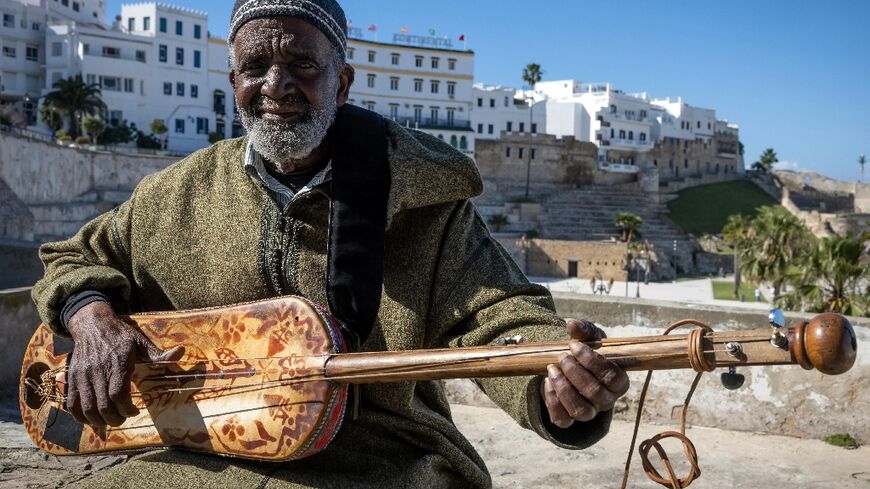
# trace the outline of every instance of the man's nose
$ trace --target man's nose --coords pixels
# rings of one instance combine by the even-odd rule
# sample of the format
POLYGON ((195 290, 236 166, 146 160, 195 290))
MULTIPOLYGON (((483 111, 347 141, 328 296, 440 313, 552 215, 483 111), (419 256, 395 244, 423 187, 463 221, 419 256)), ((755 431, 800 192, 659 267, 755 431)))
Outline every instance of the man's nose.
POLYGON ((272 65, 267 74, 265 83, 262 85, 261 92, 264 95, 274 100, 280 100, 293 93, 296 89, 296 82, 287 68, 279 64, 272 65))

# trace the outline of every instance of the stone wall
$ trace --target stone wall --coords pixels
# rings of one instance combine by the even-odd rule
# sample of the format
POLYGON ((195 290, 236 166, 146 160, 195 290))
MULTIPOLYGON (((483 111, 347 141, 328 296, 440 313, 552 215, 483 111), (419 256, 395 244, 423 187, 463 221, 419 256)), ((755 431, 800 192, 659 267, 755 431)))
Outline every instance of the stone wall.
POLYGON ((625 280, 626 273, 625 266, 627 247, 626 243, 598 242, 584 242, 555 240, 533 239, 526 243, 527 253, 526 273, 531 276, 540 277, 555 277, 562 278, 575 277, 585 279, 591 279, 599 275, 606 281, 612 280, 625 280), (577 273, 573 275, 568 274, 571 261, 577 264, 577 273))
POLYGON ((721 148, 722 144, 730 144, 734 143, 733 137, 718 134, 709 140, 701 139, 693 141, 670 138, 657 142, 654 149, 645 154, 646 164, 658 169, 661 182, 678 181, 682 179, 693 178, 698 181, 686 186, 699 185, 739 178, 745 173, 742 155, 721 148))

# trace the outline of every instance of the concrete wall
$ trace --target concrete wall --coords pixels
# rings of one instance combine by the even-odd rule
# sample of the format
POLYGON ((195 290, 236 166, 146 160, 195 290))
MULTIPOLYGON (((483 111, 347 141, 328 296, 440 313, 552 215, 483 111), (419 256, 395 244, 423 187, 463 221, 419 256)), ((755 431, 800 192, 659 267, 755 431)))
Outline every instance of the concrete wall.
POLYGON ((38 256, 38 244, 25 242, 15 242, 0 240, 0 290, 18 287, 30 286, 43 276, 44 268, 38 256))
POLYGON ((0 176, 26 205, 65 203, 96 189, 132 190, 144 176, 158 171, 175 162, 178 158, 103 152, 95 152, 66 148, 53 144, 0 134, 0 176))

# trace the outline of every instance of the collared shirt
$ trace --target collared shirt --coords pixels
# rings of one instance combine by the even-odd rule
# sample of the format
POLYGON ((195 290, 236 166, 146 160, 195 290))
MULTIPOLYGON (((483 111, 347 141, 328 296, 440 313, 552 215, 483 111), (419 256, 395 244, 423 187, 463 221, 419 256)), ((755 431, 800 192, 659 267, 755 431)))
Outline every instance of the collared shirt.
POLYGON ((296 196, 307 192, 331 180, 331 161, 318 173, 314 176, 308 184, 297 192, 295 192, 290 188, 280 182, 270 174, 266 168, 266 162, 262 156, 254 149, 252 142, 248 141, 245 154, 244 168, 249 175, 261 183, 267 190, 282 210, 286 208, 293 200, 296 196))

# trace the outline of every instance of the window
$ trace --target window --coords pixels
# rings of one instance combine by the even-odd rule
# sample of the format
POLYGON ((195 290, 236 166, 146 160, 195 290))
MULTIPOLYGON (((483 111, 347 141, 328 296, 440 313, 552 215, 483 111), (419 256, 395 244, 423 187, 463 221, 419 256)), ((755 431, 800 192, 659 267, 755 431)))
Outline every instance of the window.
POLYGON ((509 107, 509 97, 505 96, 507 97, 504 97, 504 107, 509 107))
POLYGON ((160 19, 159 17, 159 30, 162 34, 167 32, 167 25, 168 23, 166 18, 161 17, 160 19))
POLYGON ((619 139, 624 140, 626 137, 626 131, 624 130, 620 130, 619 133, 619 139))
POLYGON ((183 134, 185 131, 185 120, 183 119, 175 119, 175 132, 178 133, 183 134))
POLYGON ((510 121, 508 121, 506 127, 506 131, 508 132, 512 132, 513 130, 513 123, 510 121))
POLYGON ((33 22, 31 25, 32 30, 35 31, 40 31, 41 29, 41 23, 39 22, 33 22))
POLYGON ((398 90, 399 88, 399 78, 397 77, 391 77, 390 80, 390 89, 394 91, 398 90))
POLYGON ((468 148, 468 141, 467 137, 463 135, 460 139, 460 144, 459 148, 462 150, 467 150, 468 148))
POLYGON ((633 131, 629 131, 628 134, 628 138, 630 141, 634 139, 634 135, 633 131))
POLYGON ((121 91, 121 79, 116 77, 100 76, 100 85, 103 91, 121 91))
POLYGON ((700 129, 701 127, 701 122, 699 121, 697 121, 697 129, 700 129))
POLYGON ((145 51, 141 50, 137 50, 136 53, 136 60, 140 62, 146 62, 146 55, 145 51))
POLYGON ((494 125, 490 124, 488 126, 488 134, 494 134, 494 125))
POLYGON ((349 60, 353 60, 354 58, 355 48, 349 47, 347 50, 347 56, 349 60))
POLYGON ((479 107, 483 107, 483 100, 482 98, 478 98, 477 101, 477 106, 479 107))
POLYGON ((390 104, 390 118, 394 120, 398 119, 398 115, 399 105, 397 104, 390 104))
POLYGON ((79 12, 80 10, 80 5, 78 2, 74 2, 73 1, 72 8, 75 12, 79 12))
POLYGON ((646 133, 640 133, 639 138, 641 142, 645 142, 647 137, 646 133))
POLYGON ((415 67, 420 68, 424 67, 423 66, 424 57, 422 56, 415 56, 415 67))
POLYGON ((611 139, 615 139, 615 130, 612 128, 611 127, 610 133, 610 137, 611 139))
POLYGON ((400 54, 396 53, 392 53, 391 56, 391 61, 392 65, 399 65, 400 63, 400 54))
POLYGON ((478 131, 476 131, 480 134, 483 134, 484 130, 484 125, 481 123, 479 123, 478 126, 478 131))
POLYGON ((150 29, 150 17, 146 17, 143 17, 143 30, 145 31, 149 31, 150 29))
POLYGON ((456 87, 456 83, 454 82, 447 82, 447 92, 448 96, 452 98, 455 97, 456 87))
POLYGON ((164 95, 172 95, 172 84, 168 82, 164 82, 163 85, 163 89, 164 95))
POLYGON ((525 148, 520 147, 518 150, 518 158, 521 159, 524 157, 524 150, 525 148))
POLYGON ((365 102, 364 104, 369 111, 375 111, 376 103, 377 102, 371 101, 367 101, 369 102, 365 102))
POLYGON ((458 137, 454 134, 455 135, 451 135, 450 141, 450 145, 455 148, 459 147, 458 146, 458 137))
POLYGON ((69 0, 62 0, 61 2, 63 6, 68 7, 69 5, 69 0))
POLYGON ((131 32, 135 30, 135 19, 134 17, 130 17, 128 20, 128 31, 132 31, 131 32))
POLYGON ((183 25, 182 21, 176 21, 175 24, 175 34, 179 36, 183 36, 183 25))
POLYGON ((190 87, 190 94, 191 98, 198 98, 198 85, 192 84, 190 87))
MULTIPOLYGON (((52 57, 59 57, 63 55, 63 43, 59 42, 53 42, 51 46, 51 53, 52 57)), ((86 51, 85 55, 86 53, 87 55, 87 49, 86 51)))
POLYGON ((533 134, 537 134, 537 125, 536 123, 532 123, 531 126, 531 133, 533 134))
POLYGON ((367 77, 367 87, 370 88, 375 88, 376 79, 376 75, 374 74, 368 74, 367 77))
POLYGON ((455 70, 456 66, 456 59, 448 59, 448 69, 452 71, 455 70))
POLYGON ((120 52, 120 48, 107 46, 102 47, 102 55, 105 57, 116 58, 120 58, 121 53, 120 52))
POLYGON ((490 99, 490 108, 495 108, 495 99, 490 99))
POLYGON ((125 78, 124 81, 124 92, 129 93, 133 93, 134 91, 134 80, 131 78, 125 78))
POLYGON ((431 93, 435 94, 439 93, 439 89, 440 83, 438 80, 432 80, 431 83, 431 93))
POLYGON ((511 147, 507 147, 506 150, 506 157, 509 158, 511 157, 511 147))
POLYGON ((110 125, 116 126, 120 124, 123 120, 123 112, 118 110, 109 111, 109 115, 108 120, 110 125))
POLYGON ((422 106, 415 106, 414 109, 414 119, 416 123, 420 123, 422 119, 422 106))
POLYGON ((185 94, 185 84, 182 82, 177 82, 176 85, 176 94, 179 96, 184 96, 185 94))
POLYGON ((616 114, 618 110, 616 105, 612 105, 611 104, 610 109, 611 114, 616 114))
POLYGON ((176 48, 176 64, 179 65, 184 65, 184 49, 182 48, 176 48))
POLYGON ((432 57, 431 60, 431 65, 432 69, 439 69, 440 59, 436 57, 432 57))
POLYGON ((520 122, 519 125, 519 131, 520 133, 524 133, 525 131, 525 124, 524 122, 520 122))
POLYGON ((376 60, 376 52, 374 51, 368 51, 368 60, 370 63, 374 63, 376 60))
POLYGON ((536 160, 536 149, 532 148, 530 150, 530 158, 534 160, 535 158, 536 160))
POLYGON ((39 50, 38 47, 30 46, 26 46, 26 59, 29 61, 38 61, 39 54, 39 50))
POLYGON ((164 63, 167 62, 168 53, 168 49, 166 45, 159 45, 159 61, 164 63))
POLYGON ((4 57, 16 58, 16 51, 15 47, 8 46, 4 46, 2 49, 4 57))
POLYGON ((193 57, 193 63, 195 68, 200 68, 201 66, 201 52, 198 50, 194 50, 193 57))
POLYGON ((3 27, 10 28, 14 28, 15 26, 15 19, 14 15, 4 13, 3 16, 3 27))
POLYGON ((197 39, 201 39, 202 35, 202 30, 201 25, 197 24, 195 25, 194 26, 194 38, 197 39))
POLYGON ((202 117, 196 117, 196 134, 209 134, 209 119, 202 117))
POLYGON ((417 92, 422 92, 423 90, 423 80, 421 79, 415 79, 414 82, 414 91, 417 92))
POLYGON ((453 108, 448 108, 447 111, 447 122, 448 126, 452 126, 454 125, 455 117, 455 109, 453 108))
POLYGON ((439 108, 435 107, 431 107, 430 110, 430 123, 433 124, 438 124, 439 120, 439 108))

